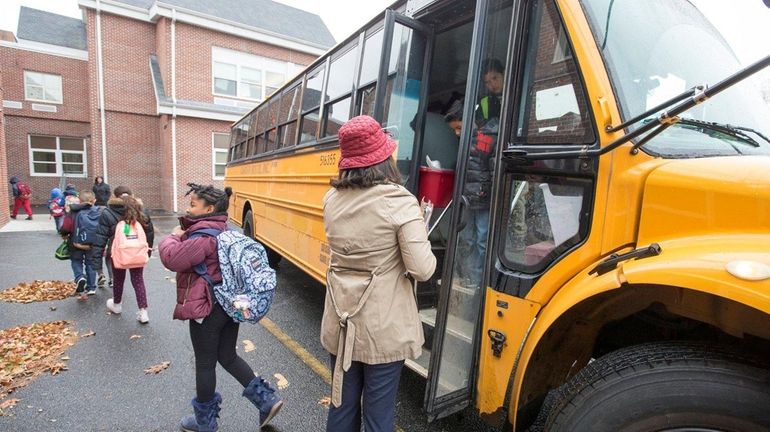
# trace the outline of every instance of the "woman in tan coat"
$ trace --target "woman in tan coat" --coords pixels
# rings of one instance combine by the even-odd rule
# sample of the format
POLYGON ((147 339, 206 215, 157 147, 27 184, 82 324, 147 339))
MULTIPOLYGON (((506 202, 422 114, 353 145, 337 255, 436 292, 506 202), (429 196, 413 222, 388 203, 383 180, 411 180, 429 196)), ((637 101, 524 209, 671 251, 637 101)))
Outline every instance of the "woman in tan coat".
POLYGON ((410 279, 422 281, 429 279, 435 270, 436 260, 431 250, 421 212, 416 198, 400 184, 400 175, 392 157, 396 144, 372 117, 358 116, 349 121, 339 129, 340 150, 339 177, 331 182, 333 187, 324 198, 324 219, 327 238, 331 251, 330 264, 327 276, 327 291, 321 333, 321 343, 331 354, 333 368, 332 401, 326 431, 341 432, 360 432, 362 419, 367 432, 394 431, 395 403, 401 369, 406 358, 414 359, 420 356, 424 338, 410 279))

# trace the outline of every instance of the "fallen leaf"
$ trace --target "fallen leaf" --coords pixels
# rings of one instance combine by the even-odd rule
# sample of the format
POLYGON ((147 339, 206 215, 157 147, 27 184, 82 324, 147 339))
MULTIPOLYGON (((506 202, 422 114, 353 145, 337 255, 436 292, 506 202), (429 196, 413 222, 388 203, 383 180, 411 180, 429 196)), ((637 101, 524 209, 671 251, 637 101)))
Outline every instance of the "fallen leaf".
POLYGON ((318 404, 328 408, 330 406, 331 402, 331 397, 327 396, 325 396, 318 401, 318 404))
MULTIPOLYGON (((43 301, 60 300, 72 296, 75 292, 75 284, 71 282, 67 282, 56 280, 51 281, 43 280, 35 280, 30 283, 21 282, 16 286, 0 292, 0 299, 8 302, 27 303, 43 301)), ((56 310, 52 305, 51 310, 56 310)))
POLYGON ((54 306, 50 306, 49 309, 51 311, 56 311, 57 309, 58 308, 54 306))
POLYGON ((12 398, 14 399, 7 399, 4 401, 0 402, 0 411, 3 410, 14 407, 19 401, 19 399, 18 399, 12 398))
POLYGON ((94 331, 90 331, 81 335, 81 339, 82 338, 90 337, 95 335, 95 333, 94 331))
POLYGON ((62 355, 61 360, 65 361, 70 360, 70 357, 68 356, 63 356, 62 355))
MULTIPOLYGON (((5 396, 22 387, 41 374, 48 371, 55 375, 67 369, 66 364, 60 362, 70 358, 64 355, 65 348, 74 344, 77 339, 77 333, 72 330, 69 323, 64 320, 44 323, 35 323, 31 325, 14 327, 0 331, 0 403, 9 403, 2 400, 5 396)), ((0 416, 2 411, 0 407, 0 416)))
POLYGON ((166 369, 170 366, 171 362, 169 361, 165 361, 160 364, 152 366, 146 369, 144 369, 145 374, 157 374, 166 369))
POLYGON ((276 385, 280 391, 281 390, 286 389, 289 385, 288 381, 283 375, 279 373, 275 373, 274 376, 276 379, 276 385))
POLYGON ((243 340, 244 348, 245 352, 250 352, 256 349, 256 348, 252 341, 248 340, 243 340))
POLYGON ((135 334, 130 336, 130 340, 132 340, 137 339, 143 337, 140 335, 135 334))

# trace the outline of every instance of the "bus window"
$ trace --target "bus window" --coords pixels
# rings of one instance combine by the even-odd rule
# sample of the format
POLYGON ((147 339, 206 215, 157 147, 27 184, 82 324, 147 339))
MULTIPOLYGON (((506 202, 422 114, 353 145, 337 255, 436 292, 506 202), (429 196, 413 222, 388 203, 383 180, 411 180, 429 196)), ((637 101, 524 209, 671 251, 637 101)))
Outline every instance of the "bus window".
POLYGON ((361 69, 359 80, 359 88, 376 81, 378 72, 383 40, 383 34, 382 30, 378 30, 366 39, 364 46, 364 53, 362 58, 361 69))
POLYGON ((325 113, 326 120, 324 136, 332 136, 337 135, 339 129, 350 117, 350 107, 351 99, 349 95, 347 97, 327 106, 325 113))
POLYGON ((255 128, 256 138, 256 154, 260 154, 265 152, 265 141, 264 136, 265 124, 267 116, 265 113, 267 108, 263 107, 259 107, 256 112, 255 128))
POLYGON ((358 53, 355 45, 353 45, 341 56, 336 59, 332 60, 329 71, 329 76, 325 98, 326 102, 324 111, 325 121, 324 131, 322 136, 331 136, 336 135, 341 125, 347 121, 350 117, 350 107, 351 93, 353 86, 354 71, 358 53))
POLYGON ((534 12, 533 26, 529 34, 538 36, 530 38, 527 53, 534 58, 529 60, 530 70, 526 71, 521 104, 523 108, 519 115, 516 138, 512 141, 519 144, 587 144, 595 141, 586 98, 574 58, 556 7, 552 2, 540 2, 534 12))
POLYGON ((281 98, 281 107, 278 121, 279 125, 279 141, 278 145, 282 148, 293 146, 296 140, 297 118, 299 109, 300 97, 300 86, 296 85, 291 89, 285 92, 281 98))
POLYGON ((357 105, 356 114, 374 116, 374 105, 376 94, 376 83, 383 40, 383 31, 380 29, 366 39, 364 46, 364 51, 361 64, 361 70, 358 83, 357 105))
POLYGON ((276 149, 276 133, 275 129, 272 129, 266 132, 266 152, 268 152, 272 151, 276 149))
POLYGON ((301 131, 300 142, 302 143, 314 140, 315 139, 319 121, 319 109, 316 109, 302 116, 301 125, 301 131))
POLYGON ((304 143, 315 139, 317 133, 319 108, 321 104, 322 96, 322 89, 324 78, 325 66, 323 65, 308 74, 306 84, 302 96, 302 118, 300 142, 304 143))
POLYGON ((427 47, 425 39, 413 34, 414 30, 395 22, 393 40, 389 62, 386 96, 384 104, 384 127, 397 137, 397 165, 404 180, 408 183, 412 162, 412 156, 415 138, 414 132, 409 125, 417 114, 422 83, 423 65, 427 47))

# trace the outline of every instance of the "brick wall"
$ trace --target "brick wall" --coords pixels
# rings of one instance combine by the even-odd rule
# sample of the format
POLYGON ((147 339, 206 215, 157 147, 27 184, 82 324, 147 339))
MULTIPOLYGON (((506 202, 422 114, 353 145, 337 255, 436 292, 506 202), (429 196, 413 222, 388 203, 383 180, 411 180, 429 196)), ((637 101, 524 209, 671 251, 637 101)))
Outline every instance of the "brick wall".
POLYGON ((208 102, 213 103, 212 86, 212 47, 219 47, 266 57, 280 61, 290 62, 301 65, 306 65, 315 60, 315 56, 260 42, 249 40, 203 28, 193 26, 178 22, 176 26, 177 48, 177 98, 208 102))
MULTIPOLYGON (((9 207, 13 205, 13 200, 10 188, 7 182, 9 178, 7 168, 6 151, 5 126, 4 109, 0 103, 0 178, 3 182, 3 187, 0 187, 0 227, 4 226, 9 220, 10 211, 9 207), (6 203, 10 203, 10 205, 6 205, 6 203)), ((0 101, 2 101, 4 96, 3 77, 2 72, 0 72, 0 101)))
POLYGON ((22 109, 7 108, 5 114, 62 120, 71 120, 79 122, 87 122, 89 102, 88 97, 88 85, 87 70, 88 62, 80 60, 5 47, 0 47, 0 63, 3 69, 4 77, 4 98, 8 100, 22 102, 22 109), (24 77, 24 70, 60 75, 62 79, 62 104, 25 100, 24 77), (56 106, 58 112, 52 113, 32 110, 32 103, 56 106))
MULTIPOLYGON (((5 115, 6 164, 9 176, 15 175, 29 184, 33 191, 33 204, 45 204, 51 189, 59 186, 60 177, 37 176, 30 176, 30 160, 28 135, 44 135, 85 139, 86 153, 86 170, 88 177, 93 172, 90 168, 91 164, 88 154, 91 143, 87 136, 90 132, 90 127, 88 123, 5 115)), ((75 185, 78 190, 91 187, 92 179, 67 177, 67 182, 75 185)))
POLYGON ((122 184, 132 189, 134 195, 142 199, 146 207, 153 209, 161 208, 161 193, 159 189, 161 178, 165 173, 161 172, 159 137, 158 126, 159 118, 154 116, 108 111, 106 115, 108 129, 107 165, 109 176, 109 184, 113 189, 122 184))

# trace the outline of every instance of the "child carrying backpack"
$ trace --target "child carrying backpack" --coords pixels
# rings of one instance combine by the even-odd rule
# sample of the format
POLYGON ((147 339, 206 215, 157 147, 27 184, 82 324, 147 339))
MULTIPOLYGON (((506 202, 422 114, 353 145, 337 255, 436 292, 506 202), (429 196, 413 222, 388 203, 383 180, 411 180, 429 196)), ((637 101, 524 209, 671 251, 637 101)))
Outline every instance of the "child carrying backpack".
POLYGON ((55 223, 56 231, 59 232, 60 230, 63 219, 62 219, 65 213, 65 202, 63 194, 59 188, 53 188, 50 193, 50 197, 48 201, 48 205, 49 213, 53 218, 55 223))
POLYGON ((98 273, 102 272, 102 259, 105 247, 112 256, 113 270, 113 298, 107 300, 106 305, 113 314, 120 314, 122 310, 122 297, 126 272, 130 273, 131 282, 135 292, 138 306, 137 319, 140 323, 145 324, 149 322, 147 297, 143 274, 143 269, 151 254, 154 237, 154 231, 152 222, 148 213, 143 210, 141 202, 133 197, 130 188, 123 186, 117 186, 114 191, 115 196, 109 200, 106 208, 102 210, 96 234, 96 238, 92 246, 93 253, 91 259, 94 270, 98 273), (120 258, 116 262, 115 255, 118 244, 125 246, 120 248, 120 258), (135 260, 130 262, 122 261, 129 258, 135 260))
POLYGON ((31 202, 32 190, 27 184, 19 180, 18 176, 12 176, 9 181, 12 187, 12 193, 14 201, 12 212, 10 217, 15 220, 20 209, 23 208, 27 215, 27 220, 31 220, 33 215, 31 208, 31 202))
POLYGON ((96 232, 102 210, 94 205, 95 199, 93 192, 83 190, 80 194, 80 204, 72 202, 68 207, 67 214, 63 217, 66 223, 62 224, 61 234, 68 234, 68 244, 70 248, 70 259, 76 286, 76 295, 80 295, 81 300, 87 299, 87 295, 94 295, 96 291, 95 287, 96 275, 92 265, 93 257, 92 246, 96 240, 96 232))
MULTIPOLYGON (((191 401, 195 415, 183 418, 181 426, 186 431, 218 430, 217 419, 222 396, 216 391, 216 365, 218 361, 244 388, 243 395, 259 409, 259 427, 266 425, 277 413, 284 403, 276 390, 265 380, 255 375, 252 369, 236 352, 239 324, 237 319, 227 313, 220 301, 227 302, 226 297, 214 293, 213 286, 223 283, 223 272, 242 263, 224 262, 228 255, 222 252, 222 245, 218 245, 216 234, 227 230, 229 199, 232 193, 231 188, 221 189, 189 183, 190 204, 185 216, 180 218, 180 225, 159 244, 160 258, 165 267, 176 272, 177 302, 173 315, 174 319, 190 320, 190 335, 196 358, 196 397, 191 401)), ((269 306, 271 295, 263 297, 267 302, 256 310, 244 305, 227 305, 227 309, 238 309, 241 314, 264 314, 269 306)), ((264 271, 267 261, 263 254, 263 263, 256 259, 253 267, 264 271)), ((268 276, 265 283, 272 289, 275 285, 273 272, 272 286, 268 276)))

